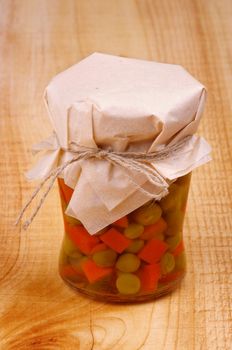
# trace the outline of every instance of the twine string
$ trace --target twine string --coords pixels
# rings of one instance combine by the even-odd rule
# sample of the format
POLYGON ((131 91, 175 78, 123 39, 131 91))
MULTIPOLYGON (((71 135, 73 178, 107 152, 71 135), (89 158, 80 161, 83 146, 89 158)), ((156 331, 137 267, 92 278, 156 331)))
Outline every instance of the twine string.
POLYGON ((71 164, 82 160, 93 159, 107 160, 114 165, 133 172, 134 171, 145 176, 150 184, 153 184, 161 190, 158 194, 147 191, 130 178, 130 181, 143 193, 155 200, 159 200, 168 193, 169 184, 165 179, 151 163, 159 160, 163 160, 173 155, 177 154, 180 149, 187 143, 189 137, 186 137, 171 146, 163 147, 151 153, 137 152, 117 152, 109 150, 105 150, 98 148, 85 147, 72 142, 69 149, 64 149, 64 151, 72 152, 74 156, 63 164, 50 171, 41 182, 32 194, 20 212, 15 223, 17 225, 21 220, 25 212, 37 196, 44 186, 48 183, 48 185, 32 214, 23 224, 23 228, 27 229, 37 214, 44 202, 47 196, 52 188, 55 181, 64 170, 71 164))

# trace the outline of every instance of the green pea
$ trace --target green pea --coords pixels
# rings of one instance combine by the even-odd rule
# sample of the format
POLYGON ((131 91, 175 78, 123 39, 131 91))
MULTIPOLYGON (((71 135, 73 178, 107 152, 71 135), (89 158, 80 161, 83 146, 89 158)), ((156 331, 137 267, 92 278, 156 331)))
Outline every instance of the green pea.
POLYGON ((136 253, 140 251, 142 249, 144 245, 144 241, 140 239, 136 239, 134 240, 133 240, 129 246, 125 251, 129 253, 136 253))
POLYGON ((161 270, 163 274, 165 274, 169 273, 174 269, 175 265, 175 260, 174 256, 170 253, 165 253, 161 259, 161 270))
POLYGON ((165 221, 167 222, 168 226, 168 227, 165 233, 169 236, 172 236, 177 234, 182 231, 183 226, 184 214, 180 209, 175 209, 177 210, 169 211, 165 216, 165 221))
POLYGON ((166 242, 169 246, 170 251, 171 250, 174 250, 178 245, 181 241, 182 237, 182 233, 179 233, 179 232, 173 236, 168 236, 166 240, 166 242))
POLYGON ((189 174, 184 176, 177 179, 177 184, 178 184, 180 188, 181 204, 181 208, 184 209, 187 203, 188 194, 189 190, 190 181, 191 177, 191 173, 189 174))
POLYGON ((153 224, 158 221, 162 214, 162 210, 158 204, 156 203, 150 202, 150 203, 144 206, 139 208, 132 213, 132 216, 135 222, 142 225, 149 225, 153 224))
POLYGON ((69 216, 65 214, 64 213, 65 221, 67 222, 72 226, 82 225, 81 221, 73 217, 69 216))
POLYGON ((108 249, 106 250, 100 251, 93 254, 93 259, 95 263, 99 266, 105 267, 109 267, 114 265, 117 258, 117 253, 114 251, 110 249, 108 249))
POLYGON ((117 261, 116 266, 117 269, 123 272, 134 272, 139 269, 140 263, 140 259, 135 255, 131 253, 125 253, 120 256, 117 261))
POLYGON ((62 246, 64 251, 69 257, 78 258, 82 256, 81 252, 78 249, 69 238, 68 238, 66 234, 63 241, 63 246, 62 246))
POLYGON ((67 265, 68 263, 68 257, 64 250, 62 249, 59 256, 59 264, 60 266, 67 265))
POLYGON ((119 293, 127 295, 134 294, 136 294, 140 289, 140 284, 141 286, 140 280, 136 275, 129 273, 124 273, 119 275, 116 281, 116 286, 119 292, 119 293))
POLYGON ((177 257, 176 255, 175 262, 175 269, 178 270, 185 270, 186 268, 186 257, 185 252, 180 253, 177 257))
POLYGON ((181 188, 175 183, 173 183, 169 188, 169 194, 160 200, 159 204, 164 212, 167 212, 173 209, 177 208, 181 206, 181 188))
POLYGON ((130 223, 126 229, 125 227, 124 234, 127 238, 133 239, 137 238, 142 234, 144 230, 144 226, 140 224, 135 223, 131 223, 131 225, 130 223))

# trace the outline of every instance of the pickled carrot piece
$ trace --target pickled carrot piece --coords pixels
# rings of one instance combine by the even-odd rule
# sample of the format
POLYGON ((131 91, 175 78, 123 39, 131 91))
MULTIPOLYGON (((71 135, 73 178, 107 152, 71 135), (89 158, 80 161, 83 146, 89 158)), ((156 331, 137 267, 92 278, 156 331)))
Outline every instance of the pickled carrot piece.
POLYGON ((67 266, 62 266, 62 268, 60 268, 60 272, 62 276, 67 277, 75 275, 75 271, 73 269, 70 265, 65 265, 67 266))
POLYGON ((80 269, 80 271, 74 269, 69 265, 65 265, 60 268, 60 273, 62 277, 75 277, 77 275, 83 275, 83 273, 80 269))
POLYGON ((183 275, 183 271, 175 271, 177 272, 173 272, 166 275, 159 280, 160 283, 167 283, 172 282, 176 280, 181 276, 183 275))
POLYGON ((184 251, 184 248, 183 239, 173 251, 172 253, 175 258, 177 256, 184 251))
POLYGON ((96 264, 95 262, 91 260, 86 260, 82 265, 83 270, 87 278, 90 283, 93 283, 112 273, 112 268, 106 267, 101 267, 97 265, 96 264))
POLYGON ((96 245, 91 251, 91 255, 97 252, 102 251, 108 249, 107 245, 103 243, 100 243, 96 245))
POLYGON ((165 252, 168 248, 168 245, 164 242, 160 240, 156 239, 153 239, 149 241, 148 242, 142 249, 137 256, 141 259, 151 264, 159 262, 159 261, 165 252))
POLYGON ((69 238, 80 250, 82 252, 85 254, 90 254, 93 248, 99 243, 99 237, 90 235, 88 232, 83 226, 71 226, 66 223, 65 226, 66 232, 69 238))
POLYGON ((156 223, 148 226, 145 226, 144 231, 140 237, 141 239, 148 240, 152 238, 155 238, 155 236, 164 232, 167 228, 167 224, 163 218, 161 217, 156 223))
POLYGON ((139 270, 137 274, 140 279, 141 283, 141 289, 144 291, 154 291, 157 287, 158 281, 161 275, 161 269, 159 264, 148 264, 150 265, 146 265, 139 270))
POLYGON ((125 217, 123 217, 114 222, 113 225, 123 228, 129 227, 128 226, 128 219, 126 215, 125 217))
POLYGON ((63 179, 62 178, 58 178, 58 180, 62 193, 63 197, 66 202, 66 203, 70 203, 69 202, 71 198, 73 193, 73 189, 68 186, 65 184, 63 179))
POLYGON ((107 245, 114 250, 119 253, 121 253, 131 244, 131 240, 127 238, 122 234, 114 228, 110 228, 108 231, 100 236, 99 236, 102 241, 107 245))
POLYGON ((58 186, 61 199, 62 204, 64 204, 64 206, 68 206, 66 204, 64 193, 62 187, 62 183, 61 185, 62 181, 60 180, 63 180, 59 178, 57 179, 58 181, 59 186, 58 186))

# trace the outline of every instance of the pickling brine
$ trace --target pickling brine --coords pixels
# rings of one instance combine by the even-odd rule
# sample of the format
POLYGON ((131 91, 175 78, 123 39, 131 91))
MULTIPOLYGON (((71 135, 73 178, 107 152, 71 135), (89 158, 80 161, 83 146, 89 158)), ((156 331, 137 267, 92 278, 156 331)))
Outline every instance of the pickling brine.
POLYGON ((61 277, 74 289, 93 298, 115 302, 137 302, 155 298, 171 291, 178 286, 186 271, 186 262, 183 238, 183 223, 186 207, 191 174, 179 178, 170 185, 168 195, 159 201, 152 200, 125 216, 116 221, 96 234, 90 235, 79 220, 65 214, 66 208, 72 195, 73 190, 65 184, 63 179, 58 178, 64 221, 65 232, 60 255, 59 268, 61 277))

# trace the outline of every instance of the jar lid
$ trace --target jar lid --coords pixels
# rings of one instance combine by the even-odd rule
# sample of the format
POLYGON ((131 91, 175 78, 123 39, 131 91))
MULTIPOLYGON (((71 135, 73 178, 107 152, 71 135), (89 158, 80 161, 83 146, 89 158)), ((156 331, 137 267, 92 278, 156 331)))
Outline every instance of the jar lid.
POLYGON ((96 144, 100 146, 111 145, 114 149, 127 150, 133 148, 135 143, 147 141, 145 149, 153 149, 155 145, 169 142, 173 138, 187 134, 194 134, 197 129, 205 101, 206 91, 203 85, 195 79, 182 66, 114 56, 99 53, 95 53, 59 74, 50 82, 45 91, 45 98, 51 119, 59 141, 60 145, 67 148, 70 141, 77 141, 87 145, 96 144))

